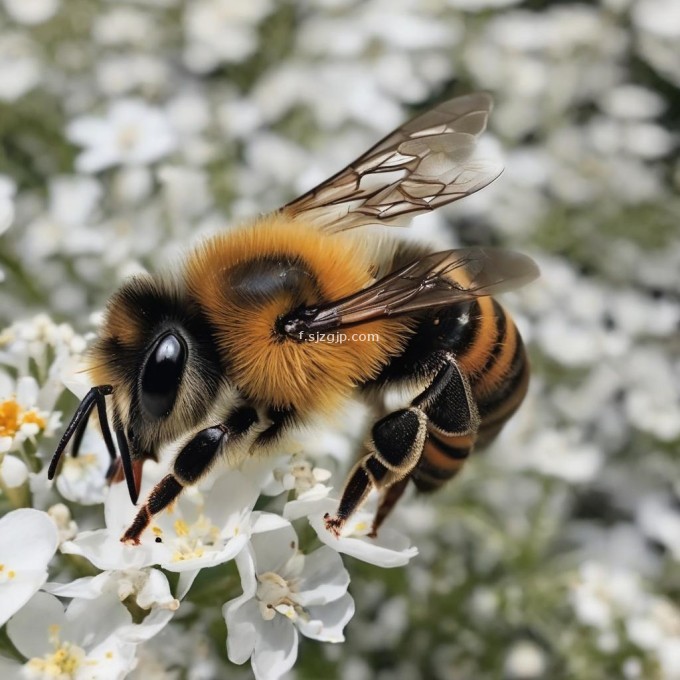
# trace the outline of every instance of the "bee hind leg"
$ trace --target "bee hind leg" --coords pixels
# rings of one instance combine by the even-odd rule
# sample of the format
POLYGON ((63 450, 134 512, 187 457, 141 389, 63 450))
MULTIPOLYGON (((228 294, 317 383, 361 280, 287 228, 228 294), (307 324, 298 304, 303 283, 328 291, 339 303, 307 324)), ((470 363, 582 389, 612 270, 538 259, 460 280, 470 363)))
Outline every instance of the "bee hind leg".
POLYGON ((410 478, 419 490, 434 490, 458 472, 474 445, 479 424, 479 414, 468 383, 452 355, 442 350, 428 356, 429 383, 411 403, 409 408, 391 413, 374 425, 369 449, 373 452, 360 459, 352 471, 345 487, 336 517, 325 517, 327 529, 338 537, 348 518, 361 504, 370 490, 375 487, 384 490, 373 524, 370 536, 374 536, 403 493, 410 478))
POLYGON ((369 445, 370 453, 361 458, 352 470, 345 485, 337 512, 334 516, 328 514, 324 517, 326 529, 338 538, 347 520, 361 505, 372 488, 386 489, 406 478, 415 467, 420 459, 426 436, 427 418, 421 410, 411 407, 392 412, 374 424, 369 445))
POLYGON ((372 538, 377 537, 378 530, 385 520, 389 515, 403 494, 411 477, 408 475, 386 488, 385 488, 374 518, 371 531, 368 535, 372 538))

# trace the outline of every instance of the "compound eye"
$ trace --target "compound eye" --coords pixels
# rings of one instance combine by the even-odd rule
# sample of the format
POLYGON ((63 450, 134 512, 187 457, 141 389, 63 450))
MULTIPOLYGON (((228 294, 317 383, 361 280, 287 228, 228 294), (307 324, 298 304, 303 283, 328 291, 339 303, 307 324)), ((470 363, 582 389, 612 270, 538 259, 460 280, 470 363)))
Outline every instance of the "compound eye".
POLYGON ((187 352, 184 340, 173 333, 169 333, 160 338, 148 358, 143 371, 141 386, 141 396, 142 406, 148 414, 158 419, 165 417, 170 413, 176 399, 186 361, 187 352))

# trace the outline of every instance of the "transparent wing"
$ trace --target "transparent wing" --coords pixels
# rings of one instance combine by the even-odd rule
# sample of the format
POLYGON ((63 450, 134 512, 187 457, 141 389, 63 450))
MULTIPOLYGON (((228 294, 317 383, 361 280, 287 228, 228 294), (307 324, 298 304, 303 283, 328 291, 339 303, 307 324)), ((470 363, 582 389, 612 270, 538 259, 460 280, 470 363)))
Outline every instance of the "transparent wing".
POLYGON ((496 179, 503 169, 499 162, 478 160, 473 157, 476 139, 485 129, 493 101, 487 93, 475 93, 447 101, 401 126, 340 172, 281 209, 292 218, 299 218, 317 225, 321 229, 332 232, 342 231, 369 224, 404 225, 413 215, 432 210, 477 191, 496 179))
POLYGON ((539 269, 530 257, 514 251, 475 247, 440 252, 425 256, 388 275, 367 288, 343 299, 319 307, 297 310, 284 322, 284 330, 291 335, 301 337, 300 333, 313 333, 362 323, 376 318, 397 316, 421 310, 446 306, 476 297, 494 295, 523 286, 539 276, 539 269))

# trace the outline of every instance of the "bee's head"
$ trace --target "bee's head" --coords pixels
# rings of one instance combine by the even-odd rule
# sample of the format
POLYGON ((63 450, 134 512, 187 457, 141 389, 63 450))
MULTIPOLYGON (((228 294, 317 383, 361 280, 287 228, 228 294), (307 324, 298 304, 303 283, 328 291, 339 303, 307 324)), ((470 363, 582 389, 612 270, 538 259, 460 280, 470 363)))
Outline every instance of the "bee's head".
POLYGON ((154 456, 159 446, 187 432, 205 418, 218 392, 222 372, 211 329, 199 309, 176 284, 146 276, 138 276, 127 282, 110 300, 98 340, 93 346, 90 358, 90 373, 95 383, 112 385, 114 429, 121 430, 127 437, 134 454, 154 456))

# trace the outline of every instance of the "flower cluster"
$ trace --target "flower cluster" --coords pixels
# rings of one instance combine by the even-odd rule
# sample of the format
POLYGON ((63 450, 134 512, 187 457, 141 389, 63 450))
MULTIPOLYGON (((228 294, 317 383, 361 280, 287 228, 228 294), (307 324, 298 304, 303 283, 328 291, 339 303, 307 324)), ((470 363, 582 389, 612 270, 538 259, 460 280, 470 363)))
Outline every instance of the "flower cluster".
MULTIPOLYGON (((676 121, 680 94, 678 3, 673 0, 544 1, 494 0, 121 0, 1 0, 0 5, 0 676, 74 680, 231 677, 248 660, 257 679, 279 678, 295 667, 303 677, 335 677, 680 678, 680 608, 677 602, 677 569, 680 558, 680 353, 680 244, 676 121), (335 172, 412 113, 458 93, 490 90, 496 103, 484 144, 504 147, 505 175, 477 195, 419 219, 403 236, 443 248, 477 244, 506 246, 532 254, 543 269, 541 281, 504 298, 531 353, 532 381, 527 400, 490 450, 474 457, 443 493, 420 497, 409 490, 377 538, 369 537, 376 499, 371 497, 337 540, 324 527, 370 423, 363 405, 351 404, 274 457, 230 469, 225 463, 154 518, 137 547, 119 541, 135 514, 124 484, 107 484, 109 454, 93 418, 76 457, 65 455, 54 483, 45 471, 65 423, 89 387, 82 361, 107 298, 126 276, 167 266, 198 239, 282 204, 335 172)), ((166 474, 177 448, 175 443, 144 465, 140 499, 166 474)))

